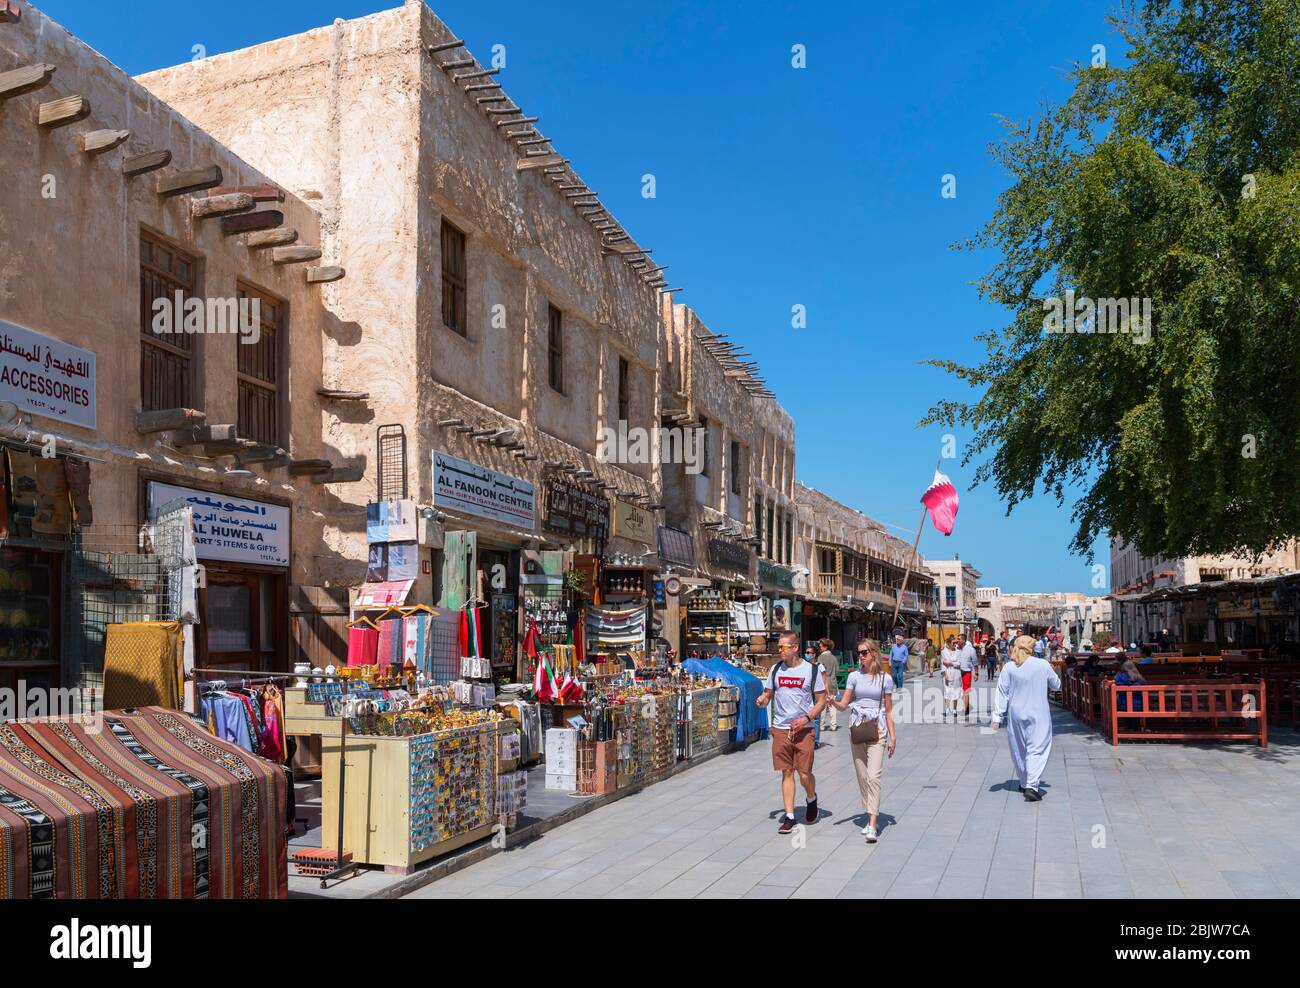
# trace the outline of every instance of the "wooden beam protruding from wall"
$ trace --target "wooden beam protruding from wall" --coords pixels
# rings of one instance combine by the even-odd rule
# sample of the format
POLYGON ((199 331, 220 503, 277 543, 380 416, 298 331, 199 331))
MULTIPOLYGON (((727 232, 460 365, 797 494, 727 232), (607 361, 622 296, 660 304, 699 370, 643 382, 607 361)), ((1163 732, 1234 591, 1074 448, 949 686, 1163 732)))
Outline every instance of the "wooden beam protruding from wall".
POLYGON ((351 483, 363 481, 365 474, 365 466, 343 466, 334 468, 326 473, 311 476, 310 481, 313 484, 351 483))
POLYGON ((209 189, 221 184, 223 176, 220 166, 215 165, 204 168, 182 171, 159 179, 157 191, 161 197, 169 198, 209 189))
POLYGON ((115 149, 127 140, 130 136, 130 131, 107 129, 87 132, 80 136, 81 151, 90 155, 99 155, 115 149))
POLYGON ((240 193, 251 194, 255 200, 261 202, 282 202, 286 199, 284 190, 275 185, 268 183, 258 185, 240 186, 219 186, 208 190, 207 195, 212 196, 240 193))
POLYGON ((283 213, 278 210, 260 210, 223 218, 221 223, 222 235, 229 236, 256 231, 270 230, 279 227, 283 222, 283 213))
POLYGON ((0 101, 35 91, 49 84, 52 75, 56 70, 56 66, 46 63, 39 63, 0 73, 0 101))
POLYGON ((125 177, 131 178, 160 169, 171 163, 172 155, 171 150, 157 150, 129 156, 123 159, 122 172, 125 177))
POLYGON ((308 284, 327 283, 340 280, 345 277, 346 271, 342 266, 322 266, 306 270, 305 279, 308 284))
POLYGON ((137 412, 135 416, 135 427, 137 432, 145 434, 185 429, 206 424, 206 413, 200 410, 184 408, 137 412))
POLYGON ((201 220, 247 212, 254 208, 255 202, 252 196, 246 193, 234 193, 225 195, 191 199, 190 204, 191 218, 201 220))
POLYGON ((298 237, 297 231, 290 228, 279 228, 265 231, 250 233, 244 243, 250 249, 263 249, 271 247, 279 247, 294 244, 298 237))
POLYGON ((287 246, 285 247, 277 247, 272 250, 272 261, 276 264, 291 264, 308 262, 320 259, 322 255, 320 248, 311 246, 287 246))
POLYGON ((327 474, 333 470, 333 464, 328 459, 300 459, 289 461, 289 472, 291 476, 301 476, 327 474))
POLYGON ((86 118, 91 112, 91 105, 84 96, 70 96, 61 99, 40 104, 38 108, 37 122, 39 126, 49 129, 70 125, 86 118))
POLYGON ((237 426, 233 424, 223 424, 219 425, 210 425, 194 426, 178 431, 173 437, 171 445, 179 447, 221 442, 231 442, 237 438, 237 426))

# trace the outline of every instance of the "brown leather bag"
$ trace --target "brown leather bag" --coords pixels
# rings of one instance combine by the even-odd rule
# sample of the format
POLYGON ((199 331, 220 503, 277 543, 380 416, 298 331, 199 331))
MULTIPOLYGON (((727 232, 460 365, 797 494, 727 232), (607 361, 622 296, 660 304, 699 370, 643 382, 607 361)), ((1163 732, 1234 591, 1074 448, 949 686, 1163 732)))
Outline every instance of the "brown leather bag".
MULTIPOLYGON (((850 741, 855 744, 873 744, 879 741, 879 725, 880 715, 868 721, 864 720, 850 728, 850 741)), ((883 715, 885 690, 883 672, 880 677, 881 683, 880 711, 883 715)))

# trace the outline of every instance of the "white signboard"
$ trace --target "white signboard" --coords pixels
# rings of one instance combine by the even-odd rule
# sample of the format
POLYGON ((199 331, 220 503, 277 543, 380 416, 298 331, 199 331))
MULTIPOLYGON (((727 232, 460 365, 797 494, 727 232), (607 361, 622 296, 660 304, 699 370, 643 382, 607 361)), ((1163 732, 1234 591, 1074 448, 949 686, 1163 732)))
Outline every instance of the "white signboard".
POLYGON ((198 558, 239 563, 284 566, 290 565, 289 544, 290 517, 288 508, 244 498, 150 481, 148 488, 148 512, 152 520, 160 507, 177 498, 184 498, 193 507, 195 527, 195 547, 198 558))
POLYGON ((0 320, 0 400, 12 401, 23 411, 93 429, 96 425, 96 358, 95 353, 0 320))
POLYGON ((504 523, 518 526, 531 531, 534 527, 535 493, 531 483, 434 450, 433 456, 434 505, 504 523))

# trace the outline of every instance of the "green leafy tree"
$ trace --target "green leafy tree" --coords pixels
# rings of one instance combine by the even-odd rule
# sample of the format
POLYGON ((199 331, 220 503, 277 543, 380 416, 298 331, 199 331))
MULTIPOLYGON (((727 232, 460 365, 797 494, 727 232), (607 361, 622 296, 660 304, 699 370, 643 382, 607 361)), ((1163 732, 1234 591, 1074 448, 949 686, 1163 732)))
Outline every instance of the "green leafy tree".
POLYGON ((1025 124, 1011 124, 993 154, 1013 178, 990 221, 963 248, 993 249, 1001 259, 977 284, 982 296, 1012 311, 1006 329, 981 336, 988 354, 976 368, 930 360, 980 391, 975 401, 936 404, 922 424, 966 425, 975 433, 966 460, 980 460, 974 482, 992 482, 1011 509, 1043 490, 1062 503, 1076 492, 1074 550, 1088 555, 1097 536, 1111 532, 1152 555, 1266 551, 1300 534, 1300 193, 1300 0, 1153 0, 1117 10, 1110 20, 1131 47, 1124 67, 1075 67, 1071 98, 1025 124), (1056 306, 1071 290, 1079 299, 1151 299, 1151 340, 1139 343, 1140 333, 1047 333, 1056 306))

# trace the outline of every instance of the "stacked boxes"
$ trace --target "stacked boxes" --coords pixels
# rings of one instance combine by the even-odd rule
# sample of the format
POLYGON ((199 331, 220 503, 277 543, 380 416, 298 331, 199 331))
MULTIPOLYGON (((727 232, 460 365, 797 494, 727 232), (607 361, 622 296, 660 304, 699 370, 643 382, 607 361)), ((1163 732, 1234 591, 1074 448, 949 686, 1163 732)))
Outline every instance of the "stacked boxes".
POLYGON ((577 732, 570 728, 553 728, 546 731, 545 742, 546 788, 574 792, 577 788, 577 732))

